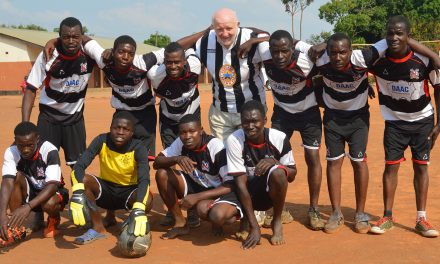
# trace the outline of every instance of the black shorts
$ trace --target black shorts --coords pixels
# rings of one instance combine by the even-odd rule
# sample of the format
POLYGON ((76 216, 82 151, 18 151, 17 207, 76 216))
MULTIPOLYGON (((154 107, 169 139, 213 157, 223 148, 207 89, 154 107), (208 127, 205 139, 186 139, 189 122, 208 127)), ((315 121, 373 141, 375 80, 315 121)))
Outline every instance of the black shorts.
POLYGON ((324 122, 324 128, 325 142, 327 149, 326 159, 330 161, 342 158, 345 154, 345 142, 347 142, 349 149, 349 158, 354 161, 366 161, 366 149, 368 140, 369 124, 369 120, 368 116, 364 116, 341 123, 334 120, 329 120, 324 122))
POLYGON ((129 210, 129 200, 131 196, 137 189, 137 185, 130 185, 126 186, 107 181, 95 176, 93 176, 99 184, 100 190, 97 198, 96 199, 96 204, 100 207, 105 209, 112 210, 124 209, 129 210))
MULTIPOLYGON (((69 191, 65 188, 62 186, 58 188, 56 194, 58 197, 60 201, 61 206, 61 210, 59 211, 62 211, 69 200, 69 191)), ((27 196, 24 201, 22 201, 23 204, 27 203, 35 198, 41 191, 36 189, 32 187, 32 184, 29 184, 28 180, 25 178, 27 185, 27 196)), ((41 206, 37 206, 33 208, 32 207, 32 211, 37 212, 42 212, 42 208, 41 206)))
POLYGON ((321 142, 322 128, 322 124, 320 112, 318 107, 314 107, 307 110, 301 113, 297 114, 292 114, 287 112, 278 106, 275 105, 271 121, 272 123, 272 128, 278 129, 286 134, 290 139, 294 131, 299 131, 302 139, 302 143, 304 148, 311 149, 319 149, 321 142))
POLYGON ((412 125, 407 123, 403 126, 390 122, 385 122, 384 139, 385 159, 387 164, 396 164, 405 160, 404 155, 405 149, 409 146, 411 149, 413 162, 420 164, 428 164, 430 159, 430 153, 432 141, 427 139, 429 134, 433 128, 434 124, 432 118, 432 122, 420 123, 416 123, 412 125))
MULTIPOLYGON (((149 156, 155 156, 155 148, 156 132, 157 116, 156 109, 154 105, 150 105, 144 109, 136 111, 129 111, 133 116, 135 120, 134 138, 141 140, 145 145, 149 151, 149 156)), ((115 114, 116 113, 122 110, 116 110, 115 114)))
MULTIPOLYGON (((159 126, 162 145, 164 149, 165 149, 171 145, 177 138, 179 136, 178 132, 178 123, 168 118, 161 114, 159 116, 159 126)), ((199 120, 200 120, 200 108, 198 108, 194 114, 198 116, 199 120)))
POLYGON ((242 206, 238 198, 237 194, 233 191, 229 193, 221 196, 215 200, 214 201, 209 207, 210 209, 214 207, 214 206, 218 204, 225 203, 229 204, 233 206, 237 209, 238 212, 237 217, 239 219, 243 218, 244 214, 243 213, 242 206))
POLYGON ((180 172, 180 174, 184 181, 185 187, 184 193, 184 197, 188 195, 189 194, 193 194, 198 193, 212 189, 214 188, 212 187, 208 187, 208 188, 201 185, 196 182, 188 175, 186 173, 180 172))
POLYGON ((82 118, 75 123, 69 125, 55 124, 48 121, 40 114, 38 118, 37 126, 40 136, 43 141, 48 141, 52 143, 57 149, 63 148, 64 151, 66 164, 70 166, 75 164, 80 155, 85 151, 86 147, 86 134, 84 122, 84 118, 82 118))

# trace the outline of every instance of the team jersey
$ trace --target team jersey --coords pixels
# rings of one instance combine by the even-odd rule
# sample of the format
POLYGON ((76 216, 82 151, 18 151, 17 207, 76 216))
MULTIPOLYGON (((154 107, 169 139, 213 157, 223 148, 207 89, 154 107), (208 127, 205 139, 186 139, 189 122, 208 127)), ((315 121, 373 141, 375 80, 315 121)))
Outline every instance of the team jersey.
POLYGON ((248 54, 247 58, 239 58, 237 54, 239 46, 251 38, 252 30, 245 28, 239 28, 235 42, 229 49, 222 46, 216 39, 216 34, 213 29, 196 42, 195 49, 197 55, 205 66, 212 77, 213 104, 219 111, 234 113, 239 113, 243 104, 250 100, 255 100, 260 101, 264 105, 266 104, 265 91, 262 80, 259 63, 265 60, 270 56, 268 42, 263 42, 257 45, 254 45, 248 54))
POLYGON ((146 55, 135 55, 132 66, 127 71, 123 72, 117 70, 113 62, 105 64, 101 56, 104 49, 94 40, 89 40, 84 46, 85 52, 95 59, 99 68, 101 68, 105 74, 106 78, 112 89, 112 96, 111 103, 112 107, 118 110, 125 110, 132 111, 145 109, 148 105, 154 105, 155 101, 147 75, 148 70, 157 63, 163 63, 163 49, 145 54, 146 55))
POLYGON ((256 145, 248 141, 242 129, 235 131, 232 135, 227 138, 226 143, 228 173, 230 176, 239 175, 246 173, 251 180, 255 177, 254 172, 256 166, 261 159, 268 158, 273 158, 280 162, 283 166, 291 166, 295 165, 293 154, 289 140, 285 134, 278 130, 270 128, 264 128, 264 134, 265 142, 261 144, 256 145))
POLYGON ((268 77, 274 100, 274 104, 278 106, 287 112, 294 114, 301 113, 313 107, 317 107, 316 97, 315 96, 311 78, 310 78, 313 74, 314 64, 305 53, 295 50, 292 55, 292 62, 286 69, 278 69, 273 62, 272 57, 264 62, 265 69, 268 77))
POLYGON ((372 71, 375 76, 378 89, 380 107, 383 118, 387 121, 396 121, 415 122, 432 116, 434 112, 429 92, 428 79, 434 87, 440 84, 440 71, 433 68, 432 62, 426 57, 411 51, 404 58, 398 59, 394 59, 386 54, 379 59, 372 67, 372 71))
POLYGON ((42 85, 39 104, 40 116, 52 123, 66 125, 74 123, 83 118, 84 102, 90 76, 96 62, 86 54, 81 48, 74 56, 68 56, 63 53, 59 43, 55 49, 51 58, 46 63, 41 51, 33 66, 27 80, 28 88, 37 89, 42 85))
POLYGON ((38 142, 36 151, 32 159, 23 159, 18 150, 16 145, 12 145, 5 151, 2 172, 3 178, 15 178, 18 171, 23 172, 30 186, 34 189, 38 191, 42 190, 48 183, 55 183, 60 186, 64 185, 64 182, 61 173, 59 153, 56 147, 48 141, 38 142))
POLYGON ((363 114, 367 114, 369 109, 368 100, 368 68, 387 50, 387 45, 385 40, 381 40, 371 47, 361 50, 353 50, 349 64, 344 70, 335 70, 331 65, 328 53, 326 51, 316 62, 317 68, 322 75, 324 84, 322 96, 325 107, 325 112, 328 117, 336 118, 342 120, 348 120, 363 114))
POLYGON ((223 141, 214 137, 204 133, 202 136, 202 147, 197 150, 190 150, 185 148, 179 137, 167 148, 161 152, 165 157, 186 156, 197 163, 196 167, 193 173, 189 175, 194 181, 205 188, 216 187, 227 181, 233 180, 233 178, 227 175, 226 154, 223 141))
POLYGON ((160 105, 160 109, 161 121, 167 120, 167 123, 175 125, 179 122, 181 117, 187 114, 192 114, 200 110, 200 97, 198 89, 198 78, 201 71, 201 64, 199 59, 195 55, 193 49, 189 49, 184 53, 187 59, 187 63, 184 67, 184 71, 182 77, 178 78, 172 78, 166 75, 166 64, 157 65, 153 66, 148 72, 148 77, 151 81, 155 94, 161 98, 160 105))
POLYGON ((150 182, 148 158, 148 152, 141 140, 133 139, 129 142, 121 149, 117 149, 112 141, 109 132, 98 136, 94 139, 86 150, 81 156, 75 165, 72 174, 72 180, 73 184, 83 181, 85 170, 92 162, 96 155, 99 155, 100 171, 99 178, 106 181, 119 185, 125 186, 138 185, 137 201, 145 204, 147 195, 147 190, 149 186, 150 182))

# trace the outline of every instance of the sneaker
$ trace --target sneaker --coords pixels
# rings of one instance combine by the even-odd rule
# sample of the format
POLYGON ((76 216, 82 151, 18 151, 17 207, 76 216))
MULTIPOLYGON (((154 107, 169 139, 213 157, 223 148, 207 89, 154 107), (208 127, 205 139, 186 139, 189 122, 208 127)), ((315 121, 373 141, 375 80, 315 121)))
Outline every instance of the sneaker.
POLYGON ((175 222, 175 221, 174 217, 170 211, 168 211, 165 216, 164 216, 160 222, 160 225, 163 226, 174 226, 175 222))
POLYGON ((417 220, 415 228, 416 232, 417 232, 423 236, 426 237, 437 237, 439 236, 439 232, 423 217, 422 217, 417 220))
POLYGON ((254 212, 258 225, 261 227, 264 223, 266 215, 266 212, 264 211, 254 211, 254 212))
POLYGON ((27 232, 26 234, 26 229, 23 225, 22 227, 8 228, 8 236, 9 236, 8 240, 4 240, 0 238, 0 248, 6 248, 12 245, 21 241, 26 238, 27 232))
POLYGON ((187 221, 188 227, 192 228, 196 228, 200 226, 201 224, 201 222, 200 217, 199 217, 195 208, 191 208, 187 210, 187 221))
POLYGON ((58 228, 58 226, 60 223, 60 217, 52 217, 48 216, 47 225, 48 226, 44 229, 43 234, 45 238, 51 238, 57 236, 60 232, 58 228))
POLYGON ((358 212, 360 213, 356 213, 354 221, 355 222, 354 226, 354 230, 358 233, 362 234, 366 234, 370 230, 370 226, 369 222, 370 218, 369 215, 363 212, 358 212))
MULTIPOLYGON (((289 210, 285 209, 282 211, 281 218, 282 224, 288 224, 292 222, 293 222, 294 219, 289 210)), ((271 224, 273 219, 273 216, 271 215, 266 215, 262 227, 267 228, 271 228, 271 224)))
POLYGON ((394 225, 394 221, 392 217, 382 217, 376 224, 371 227, 370 232, 376 234, 383 234, 387 231, 392 229, 394 225))
POLYGON ((308 213, 309 227, 313 230, 322 230, 324 227, 324 222, 321 217, 321 215, 317 207, 310 207, 308 213))
POLYGON ((325 225, 324 228, 324 232, 330 234, 335 233, 342 227, 344 223, 344 219, 343 215, 339 212, 333 212, 330 217, 328 221, 325 225))

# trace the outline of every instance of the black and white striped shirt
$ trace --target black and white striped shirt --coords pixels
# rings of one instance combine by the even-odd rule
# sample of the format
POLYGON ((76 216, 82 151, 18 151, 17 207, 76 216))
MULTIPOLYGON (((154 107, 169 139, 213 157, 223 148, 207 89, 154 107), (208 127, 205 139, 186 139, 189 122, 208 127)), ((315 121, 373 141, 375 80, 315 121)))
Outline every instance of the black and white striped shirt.
POLYGON ((261 101, 264 106, 266 104, 265 91, 263 83, 263 79, 260 75, 260 67, 259 63, 268 58, 269 54, 269 46, 267 41, 254 46, 250 51, 247 58, 238 58, 237 52, 240 45, 250 39, 252 30, 245 28, 239 28, 235 43, 228 49, 222 46, 216 39, 216 35, 214 29, 197 41, 195 48, 197 55, 201 61, 207 68, 212 77, 213 104, 219 111, 234 113, 239 113, 243 104, 251 99, 261 101))

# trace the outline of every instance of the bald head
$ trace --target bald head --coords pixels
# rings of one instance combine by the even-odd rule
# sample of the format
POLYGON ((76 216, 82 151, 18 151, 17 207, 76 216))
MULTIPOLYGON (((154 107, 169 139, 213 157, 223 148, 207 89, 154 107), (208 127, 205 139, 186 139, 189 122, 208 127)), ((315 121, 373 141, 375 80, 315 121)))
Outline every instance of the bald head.
POLYGON ((236 13, 232 10, 227 8, 218 9, 214 14, 212 18, 212 24, 216 33, 218 42, 227 48, 230 48, 234 42, 237 34, 238 33, 239 23, 236 13))

